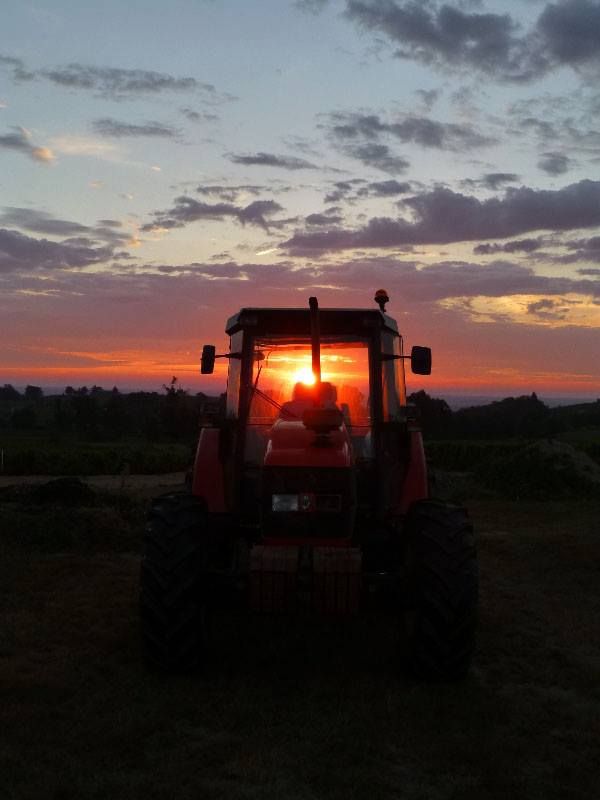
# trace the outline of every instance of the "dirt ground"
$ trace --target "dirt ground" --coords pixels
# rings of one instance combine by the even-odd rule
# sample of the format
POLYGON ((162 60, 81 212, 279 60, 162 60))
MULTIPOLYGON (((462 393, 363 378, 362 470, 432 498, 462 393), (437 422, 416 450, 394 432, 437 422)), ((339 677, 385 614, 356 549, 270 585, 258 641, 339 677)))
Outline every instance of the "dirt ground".
MULTIPOLYGON (((158 491, 167 491, 174 487, 179 487, 184 484, 185 473, 180 472, 155 475, 101 475, 81 477, 82 481, 94 488, 115 491, 123 490, 134 493, 140 490, 151 489, 158 491)), ((0 488, 16 485, 44 484, 56 476, 40 475, 16 476, 0 475, 0 488)))
MULTIPOLYGON (((33 511, 0 506, 0 520, 10 521, 12 534, 0 528, 0 796, 7 800, 131 798, 337 800, 400 798, 408 800, 588 800, 596 795, 600 776, 600 503, 504 503, 479 500, 468 505, 479 534, 482 582, 479 641, 474 668, 465 683, 446 685, 416 683, 401 670, 402 642, 396 614, 363 613, 350 619, 255 617, 243 612, 221 612, 212 617, 212 654, 200 674, 166 678, 148 671, 140 659, 137 608, 141 516, 124 517, 122 537, 101 537, 90 528, 100 510, 54 512, 55 531, 69 524, 91 539, 85 547, 75 536, 56 542, 24 535, 38 518, 33 511)), ((116 524, 120 506, 101 519, 102 525, 116 524)))

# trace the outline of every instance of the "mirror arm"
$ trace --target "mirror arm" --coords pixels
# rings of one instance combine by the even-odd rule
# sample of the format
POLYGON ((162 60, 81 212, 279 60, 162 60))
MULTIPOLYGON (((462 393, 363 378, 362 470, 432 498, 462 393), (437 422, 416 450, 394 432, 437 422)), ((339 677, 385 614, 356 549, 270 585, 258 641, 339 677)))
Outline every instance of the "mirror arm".
POLYGON ((410 360, 413 356, 405 355, 383 354, 381 354, 381 360, 383 361, 398 360, 406 359, 410 360))
POLYGON ((216 358, 226 358, 228 359, 232 358, 241 359, 242 357, 242 353, 240 352, 233 352, 235 353, 222 354, 213 356, 216 358))

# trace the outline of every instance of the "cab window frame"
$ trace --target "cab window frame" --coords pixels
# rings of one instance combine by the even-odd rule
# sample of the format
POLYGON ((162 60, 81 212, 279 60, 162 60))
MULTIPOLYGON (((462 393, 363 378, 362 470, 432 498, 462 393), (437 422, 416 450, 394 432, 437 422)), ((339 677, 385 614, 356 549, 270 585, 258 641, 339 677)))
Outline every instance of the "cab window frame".
POLYGON ((405 418, 406 396, 406 389, 403 352, 403 339, 399 334, 388 330, 383 330, 381 336, 381 354, 391 358, 381 358, 382 413, 384 422, 401 421, 405 418))

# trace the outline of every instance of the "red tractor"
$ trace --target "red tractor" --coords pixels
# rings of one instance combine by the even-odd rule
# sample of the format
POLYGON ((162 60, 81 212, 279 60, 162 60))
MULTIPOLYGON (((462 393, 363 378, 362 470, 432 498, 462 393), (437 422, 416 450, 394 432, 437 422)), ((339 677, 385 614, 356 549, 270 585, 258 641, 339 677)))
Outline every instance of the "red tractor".
POLYGON ((464 508, 429 499, 427 468, 416 409, 406 403, 404 362, 409 359, 413 373, 428 375, 431 371, 431 350, 417 346, 406 356, 396 321, 385 313, 386 293, 380 289, 375 297, 380 309, 319 309, 316 298, 310 298, 309 308, 244 308, 227 321, 230 352, 217 356, 213 345, 203 347, 201 373, 212 374, 216 357, 229 361, 225 414, 201 430, 189 494, 168 494, 154 500, 146 527, 141 572, 141 616, 145 655, 150 662, 165 670, 189 669, 201 665, 206 654, 205 616, 224 586, 236 587, 253 611, 272 612, 309 608, 329 614, 356 613, 365 597, 380 593, 405 622, 410 666, 419 677, 449 679, 465 676, 473 654, 479 578, 473 530, 464 508))

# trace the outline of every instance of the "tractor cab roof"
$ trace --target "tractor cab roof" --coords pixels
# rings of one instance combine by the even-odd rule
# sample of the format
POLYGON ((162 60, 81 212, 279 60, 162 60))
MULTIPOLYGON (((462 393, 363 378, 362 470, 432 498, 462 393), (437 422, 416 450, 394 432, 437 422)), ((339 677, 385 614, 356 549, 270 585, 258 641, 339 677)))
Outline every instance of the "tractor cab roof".
MULTIPOLYGON (((310 337, 311 327, 310 310, 306 308, 243 308, 227 320, 226 333, 232 335, 241 330, 248 330, 258 336, 291 336, 310 337)), ((366 337, 374 329, 384 329, 398 336, 398 326, 394 319, 377 309, 319 308, 319 317, 321 334, 326 336, 355 337, 363 331, 366 337)))

